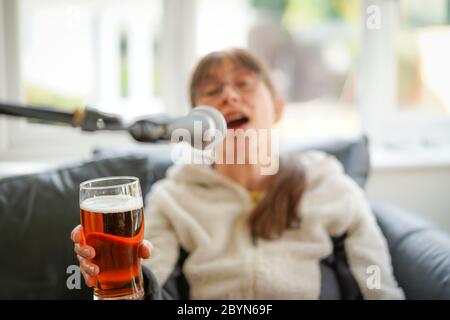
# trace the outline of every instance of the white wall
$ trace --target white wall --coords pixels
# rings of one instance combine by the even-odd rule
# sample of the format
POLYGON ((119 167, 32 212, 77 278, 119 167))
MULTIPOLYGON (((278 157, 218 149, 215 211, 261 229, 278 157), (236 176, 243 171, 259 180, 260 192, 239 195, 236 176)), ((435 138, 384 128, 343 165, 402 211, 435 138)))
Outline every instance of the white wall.
POLYGON ((432 221, 445 227, 450 231, 450 165, 444 166, 401 168, 385 168, 373 169, 366 188, 367 194, 370 200, 380 200, 392 203, 404 208, 412 210, 432 221))

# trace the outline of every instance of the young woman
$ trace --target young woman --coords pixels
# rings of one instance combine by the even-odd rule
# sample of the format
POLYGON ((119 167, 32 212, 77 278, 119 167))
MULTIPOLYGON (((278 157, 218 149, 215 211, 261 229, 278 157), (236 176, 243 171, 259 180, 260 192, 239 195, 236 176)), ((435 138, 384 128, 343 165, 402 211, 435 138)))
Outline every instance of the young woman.
MULTIPOLYGON (((182 282, 191 299, 401 299, 405 296, 394 279, 388 248, 362 191, 343 171, 342 166, 334 157, 318 151, 309 151, 287 159, 272 157, 269 165, 278 169, 274 174, 263 174, 266 164, 248 159, 260 159, 261 150, 272 153, 270 135, 257 135, 253 144, 227 143, 236 142, 240 137, 229 131, 213 165, 175 165, 168 170, 167 177, 154 185, 146 200, 146 240, 140 251, 142 258, 152 257, 144 262, 148 298, 168 298, 175 280, 177 288, 182 282), (370 285, 370 270, 379 271, 376 285, 370 285), (244 164, 235 160, 238 153, 244 154, 244 164), (222 161, 227 157, 234 161, 222 161)), ((206 105, 214 107, 224 115, 229 129, 245 134, 251 131, 271 130, 282 116, 284 101, 277 94, 267 68, 254 56, 244 49, 232 49, 209 54, 200 61, 193 73, 190 86, 191 106, 206 105)), ((81 227, 77 226, 71 234, 87 285, 93 286, 99 268, 90 261, 95 255, 94 248, 80 244, 81 227)))

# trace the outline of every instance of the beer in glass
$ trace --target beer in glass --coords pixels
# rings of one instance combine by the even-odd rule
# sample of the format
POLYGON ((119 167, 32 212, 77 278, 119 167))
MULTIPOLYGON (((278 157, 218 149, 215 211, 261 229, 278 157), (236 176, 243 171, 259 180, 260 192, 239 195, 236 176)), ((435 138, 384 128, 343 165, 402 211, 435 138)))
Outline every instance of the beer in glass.
POLYGON ((83 242, 95 248, 95 256, 91 261, 99 267, 99 273, 96 278, 96 283, 94 287, 94 299, 141 299, 144 295, 142 272, 138 250, 143 240, 144 232, 143 202, 138 178, 132 177, 110 177, 86 181, 80 184, 80 217, 83 228, 83 242))

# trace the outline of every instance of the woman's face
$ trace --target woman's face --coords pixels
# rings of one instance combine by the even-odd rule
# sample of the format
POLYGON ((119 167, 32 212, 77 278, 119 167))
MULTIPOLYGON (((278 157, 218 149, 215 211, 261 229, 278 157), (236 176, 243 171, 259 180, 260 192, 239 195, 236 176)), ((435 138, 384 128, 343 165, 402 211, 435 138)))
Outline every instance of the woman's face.
POLYGON ((268 88, 259 76, 254 72, 239 65, 228 59, 224 59, 223 61, 209 70, 203 80, 199 85, 196 91, 196 105, 208 105, 217 109, 223 114, 227 123, 228 129, 242 129, 246 131, 249 129, 271 129, 276 122, 278 122, 282 114, 284 103, 280 96, 274 97, 268 88))

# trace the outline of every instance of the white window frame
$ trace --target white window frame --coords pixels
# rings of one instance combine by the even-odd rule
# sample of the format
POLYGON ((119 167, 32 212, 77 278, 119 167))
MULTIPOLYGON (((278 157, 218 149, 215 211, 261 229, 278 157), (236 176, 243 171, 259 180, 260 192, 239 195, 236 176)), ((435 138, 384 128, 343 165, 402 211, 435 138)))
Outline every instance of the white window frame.
MULTIPOLYGON (((72 160, 89 157, 92 148, 97 145, 108 145, 121 146, 135 143, 127 133, 109 132, 86 133, 70 128, 32 124, 23 119, 0 116, 0 161, 17 161, 72 160)), ((188 109, 187 89, 185 88, 189 74, 195 58, 195 0, 164 0, 162 34, 162 72, 163 104, 166 112, 171 115, 180 115, 186 113, 188 109)), ((0 99, 20 103, 24 101, 22 85, 20 61, 20 0, 0 0, 0 22, 4 21, 0 26, 0 70, 5 70, 0 73, 0 99)))
POLYGON ((394 36, 399 26, 399 20, 400 0, 364 0, 362 10, 362 46, 358 98, 364 131, 368 134, 373 144, 378 145, 394 144, 413 145, 428 143, 450 144, 450 117, 421 114, 417 112, 403 112, 398 110, 398 88, 397 61, 394 36), (370 6, 375 6, 380 9, 381 24, 379 29, 369 29, 366 24, 369 13, 366 9, 370 6))

